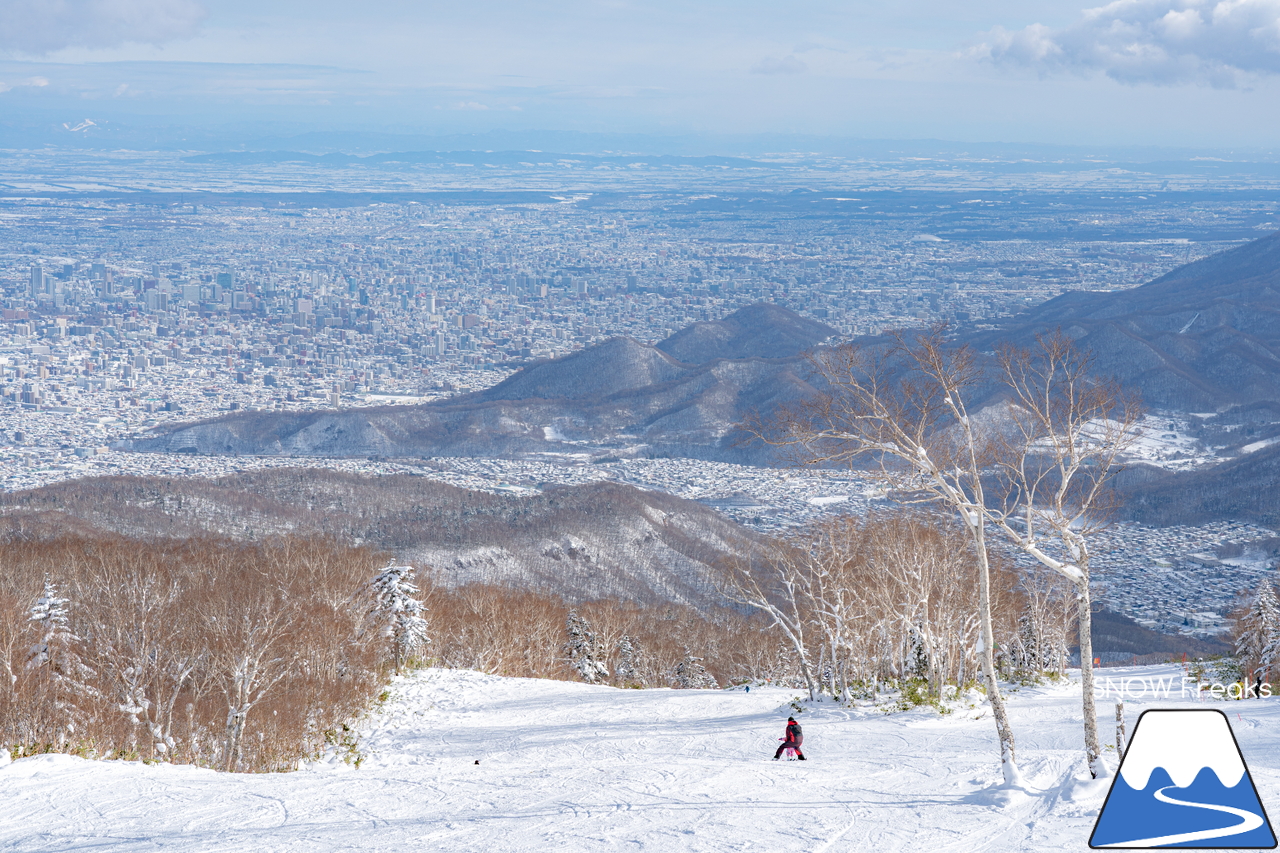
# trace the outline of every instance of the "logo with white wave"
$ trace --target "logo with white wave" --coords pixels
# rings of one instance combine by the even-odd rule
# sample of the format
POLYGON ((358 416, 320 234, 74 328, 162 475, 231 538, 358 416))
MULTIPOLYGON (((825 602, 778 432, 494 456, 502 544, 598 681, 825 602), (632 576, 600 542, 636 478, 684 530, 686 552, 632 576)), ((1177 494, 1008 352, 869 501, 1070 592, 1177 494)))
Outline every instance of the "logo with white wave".
POLYGON ((1090 839, 1090 848, 1274 849, 1277 841, 1226 716, 1218 710, 1148 710, 1141 715, 1090 839))

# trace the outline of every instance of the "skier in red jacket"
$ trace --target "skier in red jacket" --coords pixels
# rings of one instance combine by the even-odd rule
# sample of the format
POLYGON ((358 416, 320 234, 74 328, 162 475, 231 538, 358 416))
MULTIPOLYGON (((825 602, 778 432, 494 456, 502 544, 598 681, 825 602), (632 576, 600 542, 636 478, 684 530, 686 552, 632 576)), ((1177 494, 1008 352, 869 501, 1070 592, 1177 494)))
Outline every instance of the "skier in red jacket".
POLYGON ((788 717, 784 740, 775 753, 774 760, 779 760, 784 750, 793 749, 800 760, 806 760, 801 750, 801 745, 803 741, 803 735, 801 727, 793 717, 788 717))

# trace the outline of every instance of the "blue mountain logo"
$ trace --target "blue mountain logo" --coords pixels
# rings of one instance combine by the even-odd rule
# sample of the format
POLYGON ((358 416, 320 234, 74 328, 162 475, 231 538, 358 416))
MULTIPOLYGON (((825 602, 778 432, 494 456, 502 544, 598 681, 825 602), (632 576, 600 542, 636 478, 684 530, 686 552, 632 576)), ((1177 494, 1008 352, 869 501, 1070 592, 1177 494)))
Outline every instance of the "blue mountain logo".
POLYGON ((1090 848, 1274 849, 1278 844, 1226 716, 1218 710, 1152 710, 1142 713, 1090 839, 1090 848))

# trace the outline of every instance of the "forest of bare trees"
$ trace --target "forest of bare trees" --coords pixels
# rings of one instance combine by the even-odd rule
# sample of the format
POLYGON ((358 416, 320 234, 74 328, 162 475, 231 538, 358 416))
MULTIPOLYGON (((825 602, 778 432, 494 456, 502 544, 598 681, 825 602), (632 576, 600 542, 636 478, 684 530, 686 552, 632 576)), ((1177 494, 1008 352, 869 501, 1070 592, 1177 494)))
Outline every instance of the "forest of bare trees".
POLYGON ((791 658, 762 620, 727 607, 698 609, 674 604, 643 605, 612 600, 573 603, 554 595, 489 585, 443 587, 386 564, 385 554, 324 539, 285 537, 254 544, 209 538, 166 540, 78 534, 0 540, 0 745, 17 754, 54 751, 94 756, 193 763, 225 770, 283 770, 324 749, 327 739, 374 703, 397 665, 437 664, 515 676, 569 679, 580 677, 567 625, 571 612, 590 636, 589 653, 598 682, 628 687, 705 687, 755 679, 790 679, 791 658), (394 613, 385 605, 399 595, 394 613))
MULTIPOLYGON (((933 512, 899 510, 875 512, 865 518, 837 517, 778 538, 751 557, 730 563, 724 576, 725 597, 766 614, 787 641, 811 698, 821 693, 838 699, 871 698, 891 690, 914 702, 937 701, 977 684, 981 679, 977 562, 971 541, 954 522, 933 512)), ((1019 572, 1004 558, 993 554, 991 593, 997 667, 1005 677, 1033 677, 1065 669, 1073 636, 1074 600, 1067 585, 1042 572, 1019 572)))
POLYGON ((109 536, 65 536, 48 539, 7 539, 0 548, 0 741, 20 751, 74 751, 89 755, 178 761, 229 769, 268 769, 288 766, 323 743, 324 733, 354 716, 376 690, 379 648, 361 641, 362 615, 352 604, 373 562, 372 553, 326 541, 287 539, 256 545, 205 539, 144 542, 109 536))
MULTIPOLYGON (((619 687, 709 688, 768 682, 849 700, 885 694, 935 702, 975 679, 973 585, 964 580, 977 569, 969 544, 937 516, 901 510, 864 519, 838 518, 762 544, 752 557, 722 565, 723 605, 695 607, 657 600, 578 600, 500 585, 435 583, 429 569, 387 565, 386 554, 324 538, 279 537, 254 544, 217 538, 137 539, 106 533, 11 535, 0 542, 0 745, 19 755, 53 750, 93 756, 191 763, 226 770, 284 770, 322 751, 385 690, 395 668, 428 664, 514 676, 580 680, 619 687)), ((998 630, 1007 674, 1032 674, 1064 666, 1068 634, 1060 588, 1033 584, 1001 562, 995 567, 998 630)))

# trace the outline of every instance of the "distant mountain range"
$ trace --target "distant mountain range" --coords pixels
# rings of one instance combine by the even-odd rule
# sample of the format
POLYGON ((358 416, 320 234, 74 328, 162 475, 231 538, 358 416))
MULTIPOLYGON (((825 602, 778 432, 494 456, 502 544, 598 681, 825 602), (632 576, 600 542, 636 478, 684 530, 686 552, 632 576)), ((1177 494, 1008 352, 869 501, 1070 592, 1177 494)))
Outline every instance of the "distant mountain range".
POLYGON ((526 150, 486 151, 463 150, 459 151, 429 151, 382 153, 363 155, 340 153, 315 154, 293 151, 252 151, 200 154, 184 158, 185 162, 236 166, 295 163, 329 166, 363 165, 512 166, 541 166, 569 163, 585 166, 601 166, 670 168, 674 167, 779 169, 783 164, 738 157, 711 156, 616 154, 576 154, 526 150))
POLYGON ((776 305, 757 305, 743 308, 722 320, 691 325, 653 347, 622 336, 562 357, 527 366, 488 390, 422 405, 294 413, 262 412, 238 414, 174 428, 130 442, 131 450, 207 454, 425 457, 439 455, 495 455, 553 452, 584 452, 682 456, 747 462, 768 459, 768 449, 746 445, 735 427, 748 412, 767 411, 812 393, 801 354, 836 333, 834 329, 776 305))

